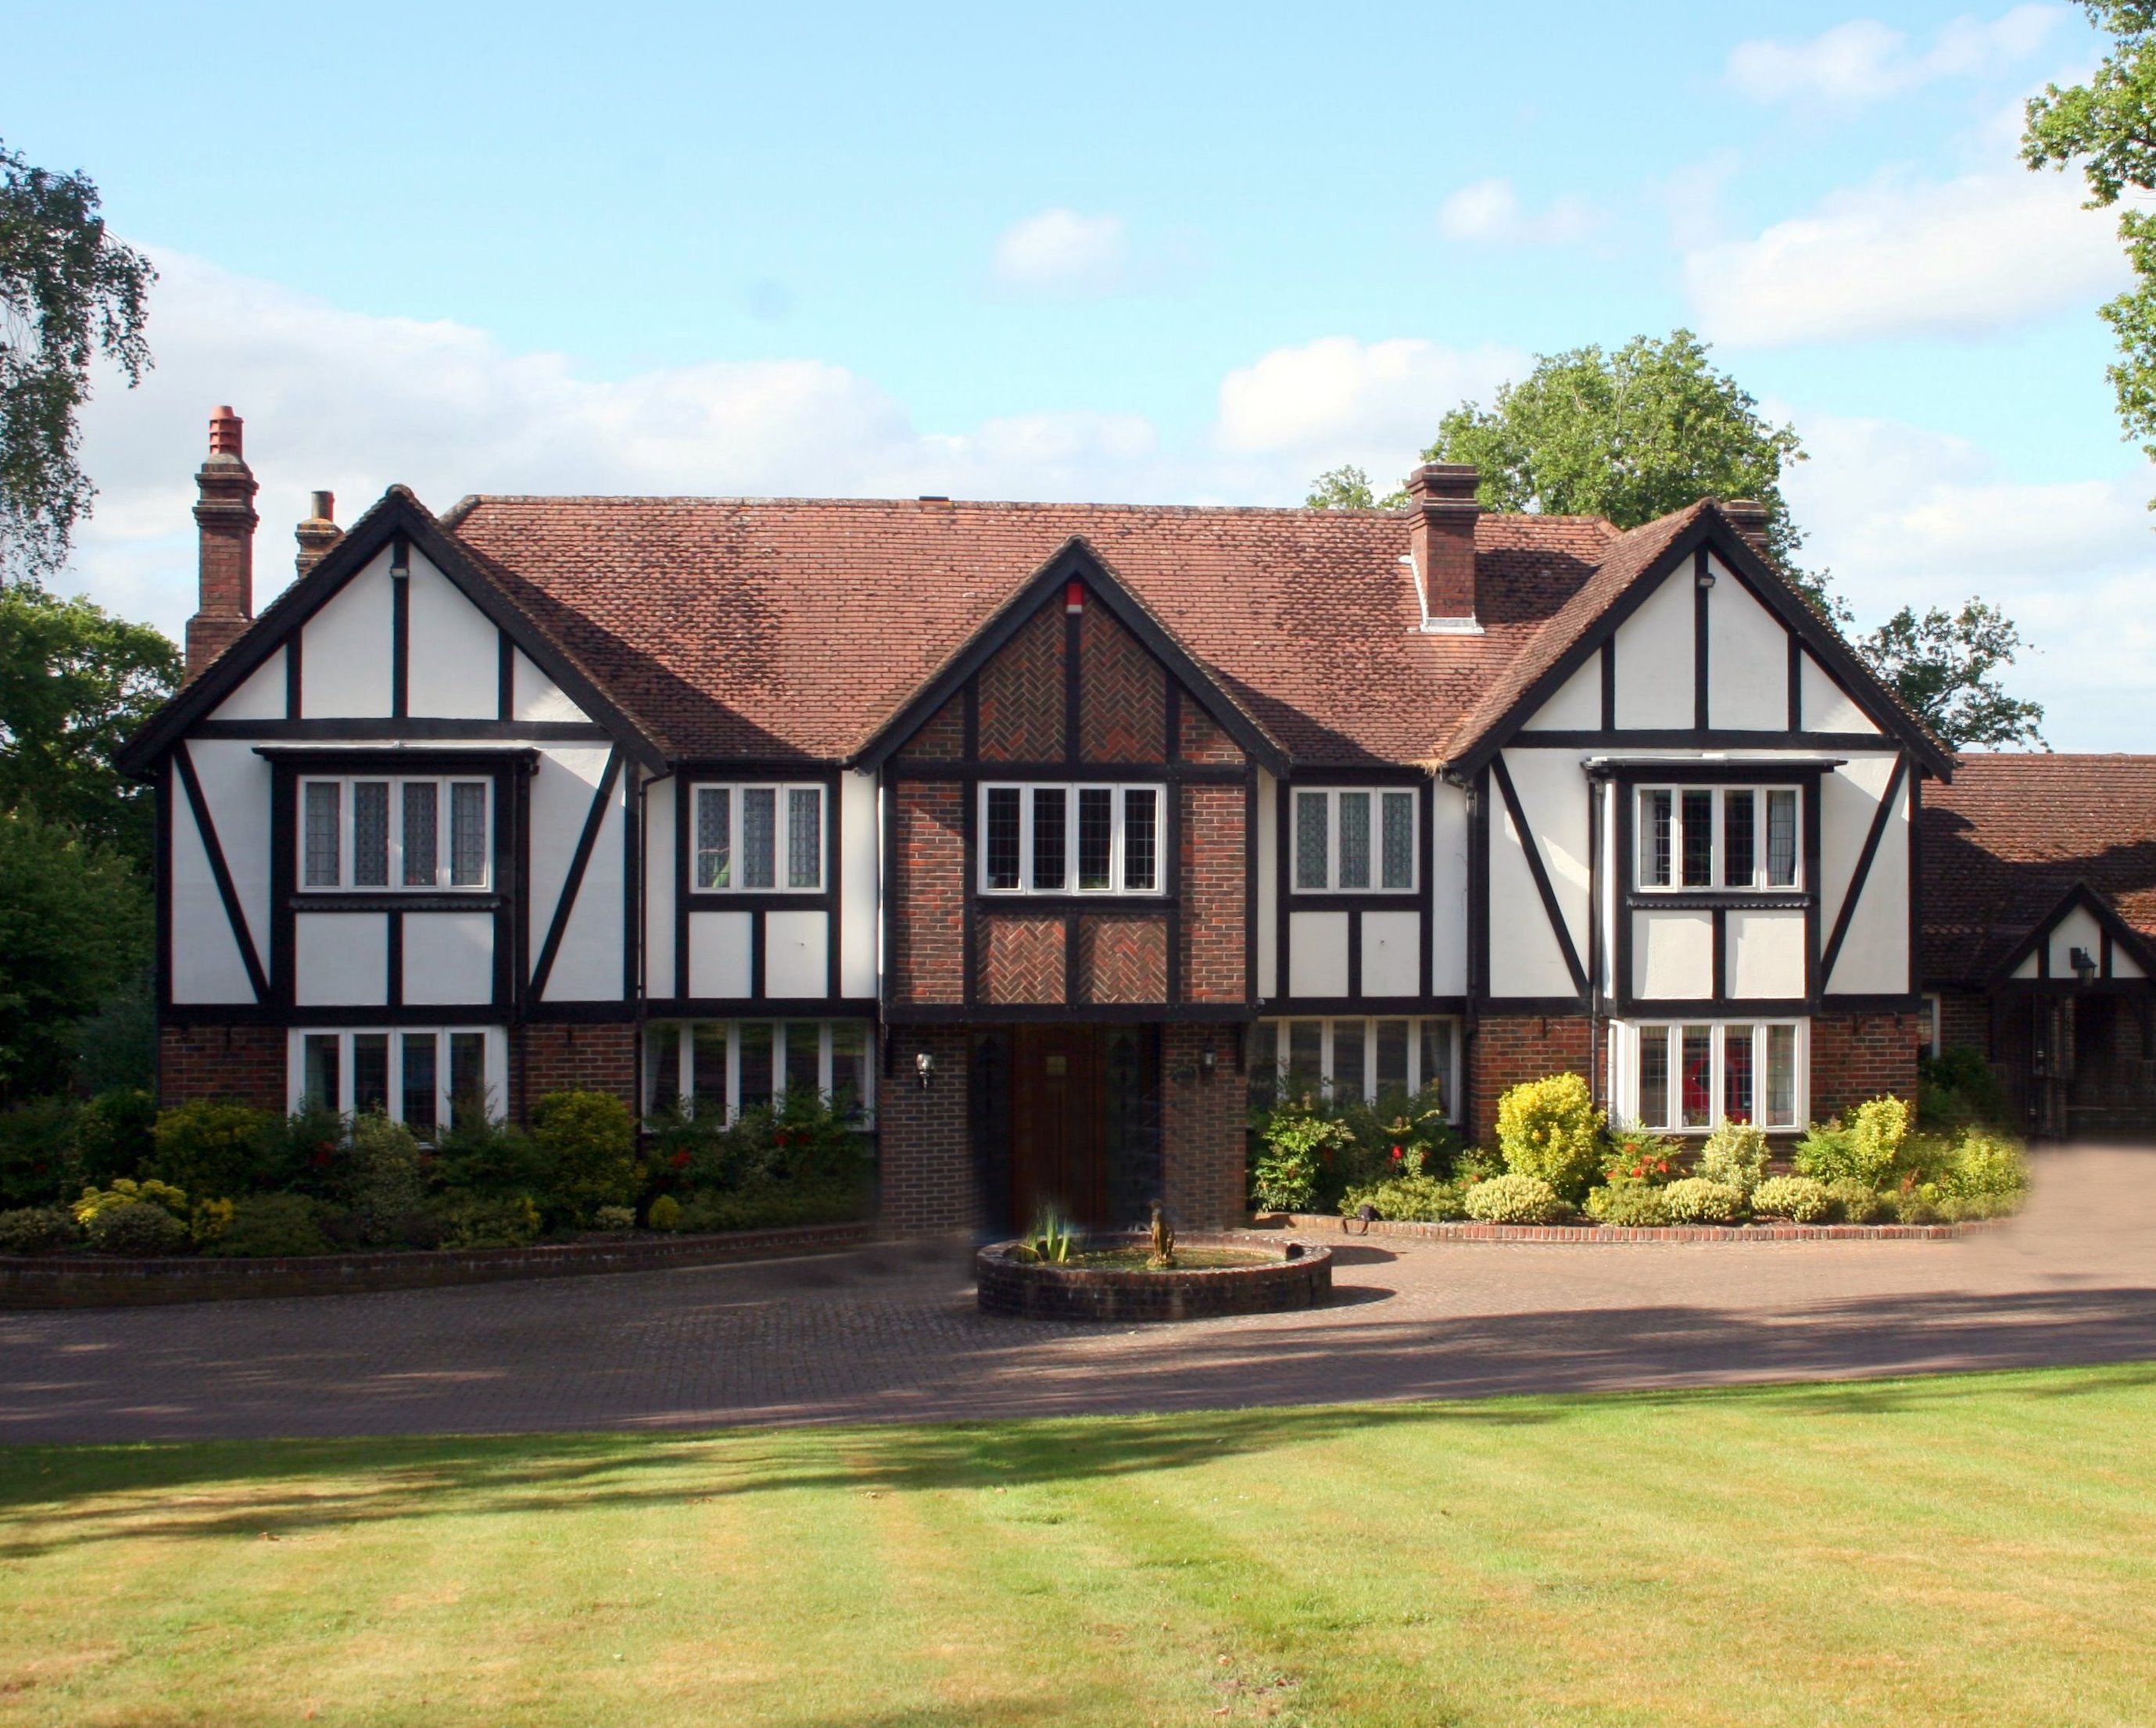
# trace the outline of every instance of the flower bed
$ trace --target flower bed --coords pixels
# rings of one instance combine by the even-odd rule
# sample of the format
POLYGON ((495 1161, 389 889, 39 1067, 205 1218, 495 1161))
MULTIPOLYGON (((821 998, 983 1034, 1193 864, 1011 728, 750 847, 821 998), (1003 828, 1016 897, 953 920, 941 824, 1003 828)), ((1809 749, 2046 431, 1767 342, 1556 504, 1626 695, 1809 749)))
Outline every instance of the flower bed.
POLYGON ((1627 1226, 1589 1223, 1505 1224, 1468 1221, 1443 1222, 1373 1219, 1366 1225, 1359 1218, 1337 1215, 1292 1213, 1257 1216, 1251 1228, 1471 1243, 1533 1243, 1586 1245, 1686 1243, 1778 1243, 1845 1240, 1951 1240, 1994 1228, 2005 1220, 1984 1220, 1948 1223, 1901 1224, 1797 1223, 1778 1220, 1732 1225, 1627 1226))

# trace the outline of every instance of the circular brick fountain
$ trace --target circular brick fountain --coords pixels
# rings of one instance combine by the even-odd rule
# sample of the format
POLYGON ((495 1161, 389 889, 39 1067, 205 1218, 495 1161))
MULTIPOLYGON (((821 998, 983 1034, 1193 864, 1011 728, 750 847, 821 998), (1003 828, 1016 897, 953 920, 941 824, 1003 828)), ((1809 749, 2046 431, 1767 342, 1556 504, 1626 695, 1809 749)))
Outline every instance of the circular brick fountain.
POLYGON ((1137 1259, 1150 1247, 1147 1235, 1133 1233, 1086 1238, 1071 1262, 1049 1262, 1031 1259, 1019 1242, 1003 1242, 979 1249, 975 1259, 978 1305, 983 1312, 1010 1316, 1071 1321, 1167 1321, 1313 1308, 1328 1301, 1331 1293, 1331 1253, 1328 1248, 1232 1233, 1178 1235, 1175 1251, 1197 1263, 1161 1269, 1145 1264, 1086 1264, 1091 1258, 1137 1259), (1203 1264, 1233 1255, 1239 1264, 1203 1264))

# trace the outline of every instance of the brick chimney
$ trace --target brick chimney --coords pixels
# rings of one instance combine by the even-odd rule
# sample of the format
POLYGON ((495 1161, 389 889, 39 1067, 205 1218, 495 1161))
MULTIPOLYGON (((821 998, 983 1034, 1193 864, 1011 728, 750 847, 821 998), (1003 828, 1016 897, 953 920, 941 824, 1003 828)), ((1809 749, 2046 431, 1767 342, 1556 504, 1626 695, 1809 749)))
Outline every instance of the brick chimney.
POLYGON ((335 500, 333 492, 317 490, 311 494, 311 516, 297 525, 295 531, 299 547, 295 561, 297 575, 304 578, 342 536, 334 520, 335 500))
POLYGON ((1768 536, 1768 510, 1763 503, 1753 500, 1722 501, 1720 507, 1723 514, 1739 534, 1763 559, 1772 560, 1768 536))
POLYGON ((1477 628, 1477 598, 1474 538, 1481 507, 1476 498, 1478 474, 1473 464, 1432 463, 1415 469, 1407 481, 1411 513, 1411 549, 1421 591, 1426 626, 1460 629, 1477 628))
POLYGON ((252 538, 259 519, 252 504, 258 485, 243 456, 243 422, 229 406, 219 406, 212 413, 208 454, 198 474, 198 500, 193 510, 199 529, 199 609, 187 622, 185 656, 187 679, 197 678, 252 622, 252 538))

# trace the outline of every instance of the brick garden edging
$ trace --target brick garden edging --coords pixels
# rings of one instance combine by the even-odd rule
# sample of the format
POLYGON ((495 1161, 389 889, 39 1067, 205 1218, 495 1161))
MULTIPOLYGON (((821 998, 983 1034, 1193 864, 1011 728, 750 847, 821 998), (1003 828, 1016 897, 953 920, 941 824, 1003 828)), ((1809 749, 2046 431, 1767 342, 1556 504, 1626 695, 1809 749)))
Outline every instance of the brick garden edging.
POLYGON ((78 1254, 0 1257, 0 1310, 101 1307, 434 1288, 484 1282, 651 1270, 844 1249, 870 1240, 874 1226, 860 1222, 690 1236, 644 1237, 507 1249, 384 1252, 251 1259, 160 1258, 133 1259, 78 1254))
MULTIPOLYGON (((1598 1224, 1527 1226, 1470 1222, 1371 1221, 1366 1233, 1449 1242, 1557 1243, 1581 1246, 1676 1243, 1776 1243, 1851 1240, 1953 1240, 1998 1225, 2003 1219, 1933 1224, 1799 1224, 1787 1223, 1736 1226, 1625 1227, 1598 1224)), ((1358 1220, 1355 1230, 1343 1233, 1339 1216, 1317 1214, 1266 1214, 1253 1223, 1253 1228, 1283 1228, 1303 1232, 1328 1232, 1357 1240, 1365 1233, 1358 1220)))
MULTIPOLYGON (((1009 1317, 1071 1321, 1173 1321, 1308 1309, 1323 1305, 1331 1295, 1331 1249, 1322 1244, 1269 1241, 1235 1232, 1178 1234, 1178 1248, 1259 1248, 1276 1257, 1251 1265, 1173 1269, 1097 1267, 1013 1259, 1010 1251, 1019 1243, 1006 1241, 983 1247, 976 1253, 977 1305, 984 1313, 1009 1317)), ((1090 1246, 1142 1246, 1148 1238, 1132 1233, 1092 1238, 1090 1246)))

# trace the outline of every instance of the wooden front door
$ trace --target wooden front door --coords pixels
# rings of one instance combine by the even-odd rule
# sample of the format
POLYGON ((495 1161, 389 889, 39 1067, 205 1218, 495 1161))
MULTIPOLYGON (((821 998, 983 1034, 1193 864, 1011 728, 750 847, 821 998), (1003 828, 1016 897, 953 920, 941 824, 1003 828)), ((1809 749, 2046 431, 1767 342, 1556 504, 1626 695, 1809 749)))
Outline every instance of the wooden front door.
POLYGON ((1101 1040, 1097 1028, 1087 1026, 1027 1025, 1016 1028, 1013 1041, 1010 1197, 1013 1228, 1024 1232, 1050 1208, 1083 1225, 1106 1223, 1106 1172, 1101 1040))

